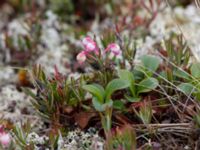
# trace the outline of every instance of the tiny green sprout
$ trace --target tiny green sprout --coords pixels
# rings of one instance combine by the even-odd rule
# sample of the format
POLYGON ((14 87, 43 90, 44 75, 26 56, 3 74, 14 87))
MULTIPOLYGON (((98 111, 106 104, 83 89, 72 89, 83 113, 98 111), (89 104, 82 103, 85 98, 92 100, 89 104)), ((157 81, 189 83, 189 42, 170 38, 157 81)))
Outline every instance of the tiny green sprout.
POLYGON ((133 109, 136 114, 141 120, 143 123, 143 124, 147 124, 151 123, 152 116, 153 114, 152 109, 152 105, 150 101, 149 102, 145 102, 144 100, 144 102, 141 106, 139 112, 133 108, 133 109))
POLYGON ((131 150, 135 150, 136 148, 136 134, 134 130, 131 126, 132 125, 126 124, 125 125, 121 127, 117 127, 115 130, 115 132, 110 132, 109 135, 110 135, 108 139, 106 139, 106 144, 105 142, 106 148, 106 149, 111 150, 116 149, 131 150))
POLYGON ((113 105, 113 101, 111 97, 114 92, 118 90, 124 89, 130 86, 130 84, 128 81, 120 79, 115 79, 111 81, 110 81, 105 88, 98 84, 94 84, 84 85, 83 88, 84 89, 90 93, 92 94, 93 98, 92 97, 92 102, 94 107, 100 114, 103 127, 105 131, 109 131, 111 127, 111 121, 113 105))
POLYGON ((23 126, 20 124, 16 125, 13 130, 15 141, 18 146, 22 149, 34 149, 34 144, 32 143, 28 143, 27 140, 28 135, 31 131, 31 127, 29 122, 26 122, 23 126))

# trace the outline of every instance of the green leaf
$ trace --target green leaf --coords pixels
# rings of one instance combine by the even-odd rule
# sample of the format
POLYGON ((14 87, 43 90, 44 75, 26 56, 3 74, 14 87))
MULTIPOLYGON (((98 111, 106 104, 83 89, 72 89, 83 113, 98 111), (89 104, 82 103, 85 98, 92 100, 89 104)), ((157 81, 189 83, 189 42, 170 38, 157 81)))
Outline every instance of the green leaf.
POLYGON ((124 103, 120 100, 115 100, 113 103, 113 107, 116 109, 122 110, 125 109, 124 103))
POLYGON ((159 84, 158 80, 154 78, 148 78, 143 80, 139 83, 138 88, 138 93, 145 93, 151 91, 156 88, 159 84))
POLYGON ((101 103, 94 97, 92 100, 92 102, 94 106, 94 107, 97 111, 102 112, 106 110, 106 108, 108 108, 112 107, 113 103, 113 101, 112 100, 106 101, 108 102, 103 104, 101 103))
POLYGON ((69 98, 68 103, 68 105, 75 107, 77 107, 79 101, 77 101, 77 99, 73 97, 71 98, 69 98))
POLYGON ((125 95, 126 100, 128 100, 130 102, 138 102, 142 99, 139 97, 131 97, 127 95, 125 95))
POLYGON ((151 55, 145 55, 141 57, 141 60, 144 66, 144 67, 153 72, 155 72, 158 68, 160 63, 160 59, 158 57, 151 55))
POLYGON ((121 80, 122 79, 130 81, 128 82, 133 82, 134 80, 134 76, 133 75, 130 71, 122 69, 121 68, 118 72, 118 74, 121 80))
POLYGON ((195 90, 195 88, 192 84, 188 83, 180 83, 182 84, 178 85, 179 90, 188 95, 192 93, 190 92, 195 92, 194 88, 195 90))
POLYGON ((30 96, 34 99, 37 99, 36 93, 35 95, 30 89, 26 88, 22 88, 23 92, 30 96))
POLYGON ((145 76, 145 74, 143 72, 144 69, 140 66, 136 66, 133 71, 133 73, 135 81, 139 81, 143 79, 145 76))
POLYGON ((175 70, 174 73, 175 76, 188 80, 190 79, 190 77, 188 73, 184 71, 177 69, 179 70, 175 70))
POLYGON ((120 70, 119 69, 118 74, 120 78, 120 79, 127 80, 130 84, 130 90, 133 96, 135 96, 135 91, 134 78, 133 73, 129 72, 131 71, 125 70, 120 70))
POLYGON ((199 78, 200 76, 200 63, 197 63, 192 65, 190 70, 193 77, 194 76, 195 78, 199 78))
POLYGON ((110 81, 107 86, 105 91, 106 95, 106 100, 109 100, 112 94, 117 90, 123 89, 129 87, 130 85, 130 84, 127 80, 119 79, 115 79, 111 81, 110 81))
POLYGON ((195 96, 196 100, 200 101, 200 92, 198 91, 196 92, 195 90, 195 93, 193 95, 195 96))
POLYGON ((105 111, 104 110, 102 106, 102 103, 101 103, 97 100, 98 99, 94 97, 92 100, 93 105, 96 110, 101 112, 105 111))
POLYGON ((163 79, 161 78, 167 79, 167 75, 166 71, 161 71, 159 76, 161 76, 158 78, 163 79))
POLYGON ((101 106, 104 108, 105 111, 107 108, 111 108, 113 106, 113 102, 110 98, 109 100, 106 100, 108 101, 101 106))
POLYGON ((98 84, 91 84, 89 85, 84 85, 83 88, 84 89, 89 92, 98 99, 99 102, 103 103, 104 102, 104 98, 105 92, 102 86, 98 84))

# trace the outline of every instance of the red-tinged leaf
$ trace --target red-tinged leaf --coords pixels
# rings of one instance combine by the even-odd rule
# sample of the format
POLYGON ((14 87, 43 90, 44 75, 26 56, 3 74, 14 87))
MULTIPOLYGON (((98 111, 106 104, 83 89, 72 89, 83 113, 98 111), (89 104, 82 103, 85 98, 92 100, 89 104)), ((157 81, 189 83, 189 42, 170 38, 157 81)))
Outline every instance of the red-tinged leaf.
POLYGON ((142 102, 136 102, 131 104, 132 107, 137 108, 138 108, 144 105, 144 104, 143 100, 142 102))
POLYGON ((116 28, 116 32, 119 33, 120 31, 119 26, 117 25, 114 27, 116 28))
POLYGON ((167 57, 168 57, 168 54, 166 50, 162 49, 160 50, 159 51, 159 52, 162 56, 167 57))
POLYGON ((81 113, 76 113, 74 116, 76 122, 82 130, 83 129, 88 125, 88 124, 91 118, 95 116, 97 114, 93 113, 85 112, 79 112, 81 113))
POLYGON ((56 65, 55 64, 54 69, 55 70, 54 75, 55 79, 59 81, 62 81, 63 77, 61 74, 61 72, 60 74, 56 65))
POLYGON ((64 95, 63 91, 61 86, 59 86, 57 87, 57 91, 59 95, 59 96, 63 97, 64 95))
POLYGON ((138 26, 138 25, 142 25, 144 22, 144 20, 139 16, 135 16, 133 20, 133 23, 138 26))

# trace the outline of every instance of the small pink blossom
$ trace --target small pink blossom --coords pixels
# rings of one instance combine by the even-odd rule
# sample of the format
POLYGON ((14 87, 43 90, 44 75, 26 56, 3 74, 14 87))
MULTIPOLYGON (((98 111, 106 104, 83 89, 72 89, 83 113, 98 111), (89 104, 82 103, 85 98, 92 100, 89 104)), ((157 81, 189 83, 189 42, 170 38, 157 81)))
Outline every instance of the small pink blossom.
POLYGON ((109 44, 105 50, 106 52, 109 51, 115 55, 113 56, 117 56, 121 54, 122 53, 119 45, 115 43, 110 43, 112 44, 109 44))
POLYGON ((89 37, 85 37, 82 41, 83 44, 85 48, 85 51, 89 52, 96 51, 94 52, 98 51, 97 45, 95 41, 91 38, 89 37))
POLYGON ((86 61, 86 53, 87 52, 83 51, 79 53, 76 58, 79 63, 82 63, 86 61))
POLYGON ((10 142, 11 142, 11 138, 9 134, 10 133, 8 133, 2 132, 4 133, 0 133, 0 141, 1 145, 5 147, 9 146, 10 142))

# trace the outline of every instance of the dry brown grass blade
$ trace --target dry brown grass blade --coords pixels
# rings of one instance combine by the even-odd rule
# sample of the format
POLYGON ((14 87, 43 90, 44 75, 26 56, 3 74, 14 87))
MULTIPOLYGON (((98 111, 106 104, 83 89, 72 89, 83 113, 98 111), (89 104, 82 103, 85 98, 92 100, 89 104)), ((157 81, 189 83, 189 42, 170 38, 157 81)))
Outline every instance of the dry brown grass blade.
POLYGON ((133 125, 133 127, 136 131, 141 132, 147 133, 145 132, 158 134, 161 133, 170 133, 175 135, 184 136, 191 134, 191 133, 194 128, 192 123, 172 123, 168 124, 149 124, 145 125, 143 124, 139 124, 133 125))
POLYGON ((195 5, 198 7, 196 8, 200 8, 200 0, 195 0, 195 5))

